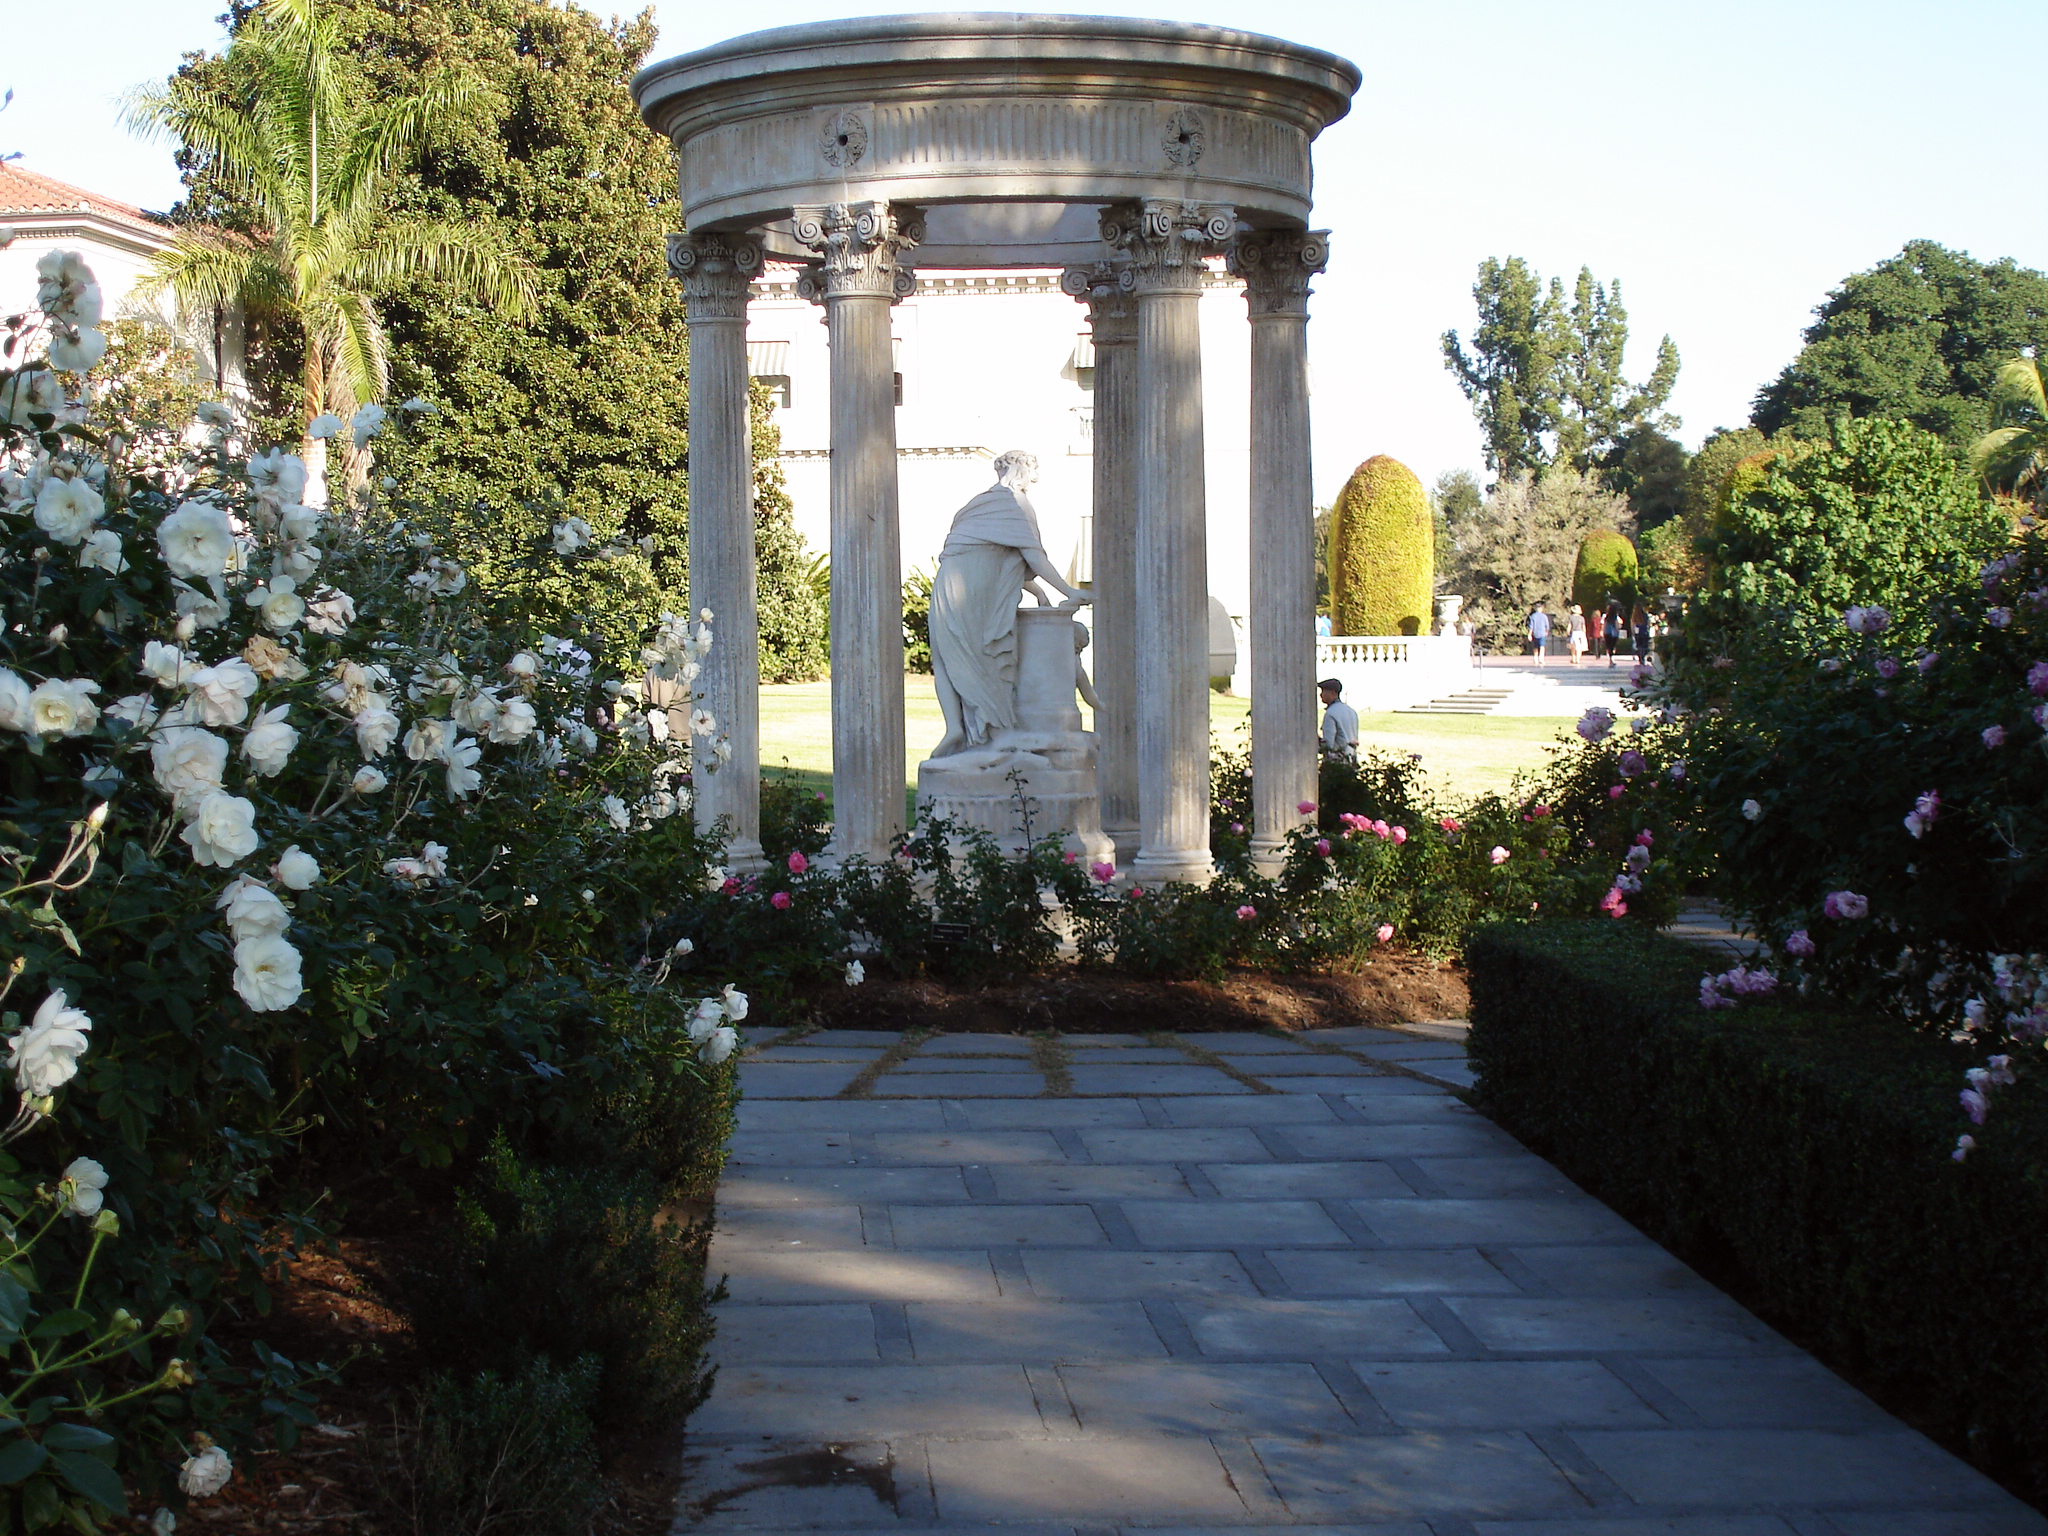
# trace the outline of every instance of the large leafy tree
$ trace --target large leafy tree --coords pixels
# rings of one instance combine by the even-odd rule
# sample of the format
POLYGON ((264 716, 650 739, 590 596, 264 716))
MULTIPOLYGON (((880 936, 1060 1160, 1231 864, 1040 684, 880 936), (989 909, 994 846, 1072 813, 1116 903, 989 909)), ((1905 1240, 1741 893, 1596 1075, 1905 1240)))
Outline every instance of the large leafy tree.
MULTIPOLYGON (((401 281, 430 278, 463 302, 519 313, 531 308, 532 284, 527 270, 484 229, 449 218, 392 217, 387 208, 397 178, 436 119, 462 110, 477 96, 475 85, 446 70, 412 79, 404 89, 368 100, 354 87, 338 17, 315 0, 266 0, 242 19, 230 48, 213 71, 184 71, 164 85, 140 88, 129 98, 128 119, 141 132, 176 139, 219 195, 241 206, 237 229, 188 222, 152 265, 148 282, 171 290, 183 307, 201 310, 237 305, 255 319, 293 323, 300 333, 299 426, 328 410, 346 414, 388 392, 390 349, 375 298, 401 281)), ((307 438, 309 457, 324 451, 307 438)))
POLYGON ((1476 506, 1468 497, 1446 506, 1451 548, 1443 583, 1467 597, 1467 612, 1484 642, 1500 651, 1519 645, 1524 616, 1538 599, 1551 604, 1554 615, 1569 598, 1578 551, 1585 537, 1596 530, 1621 530, 1629 524, 1629 508, 1625 497, 1606 489, 1597 479, 1561 462, 1539 474, 1521 469, 1503 477, 1476 506))
POLYGON ((1631 384, 1622 372, 1629 327, 1619 283, 1604 285, 1583 267, 1569 300, 1558 278, 1547 285, 1522 257, 1482 261, 1472 294, 1480 317, 1468 352, 1455 330, 1441 337, 1443 355, 1485 432, 1485 462, 1497 476, 1565 461, 1582 473, 1616 452, 1628 434, 1643 429, 1674 430, 1679 421, 1663 412, 1676 380, 1680 359, 1668 335, 1662 339, 1653 373, 1641 385, 1631 384))
POLYGON ((1824 437, 1836 418, 1881 416, 1902 419, 1941 437, 1959 459, 1991 425, 1998 369, 2022 353, 2048 350, 2048 276, 2005 259, 1988 264, 1930 241, 1913 241, 1899 254, 1847 279, 1823 302, 1795 360, 1756 396, 1751 422, 1767 434, 1788 429, 1803 437, 1824 437))

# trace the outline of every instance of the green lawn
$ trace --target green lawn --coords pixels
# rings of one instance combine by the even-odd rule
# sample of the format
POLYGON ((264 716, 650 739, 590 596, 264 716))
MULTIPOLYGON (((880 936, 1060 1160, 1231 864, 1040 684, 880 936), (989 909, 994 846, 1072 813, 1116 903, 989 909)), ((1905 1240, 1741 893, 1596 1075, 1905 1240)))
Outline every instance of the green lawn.
MULTIPOLYGON (((1548 745, 1571 728, 1568 720, 1523 717, 1471 717, 1368 714, 1361 718, 1361 738, 1365 747, 1421 754, 1424 768, 1443 799, 1454 807, 1488 791, 1505 791, 1518 771, 1540 767, 1548 745)), ((807 788, 830 792, 831 746, 829 683, 764 686, 761 690, 761 751, 765 771, 787 770, 807 788)), ((914 799, 916 767, 943 735, 943 723, 929 677, 912 673, 905 682, 908 795, 914 799)), ((1242 742, 1250 701, 1243 696, 1210 695, 1212 731, 1220 743, 1242 742)))

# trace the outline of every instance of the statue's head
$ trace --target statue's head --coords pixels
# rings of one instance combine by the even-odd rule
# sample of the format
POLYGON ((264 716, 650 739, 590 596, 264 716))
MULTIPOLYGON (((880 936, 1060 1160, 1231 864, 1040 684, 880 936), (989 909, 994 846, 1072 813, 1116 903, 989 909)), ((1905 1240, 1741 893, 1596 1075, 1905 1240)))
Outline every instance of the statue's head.
POLYGON ((1087 649, 1091 638, 1088 626, 1077 619, 1073 624, 1073 634, 1074 648, 1077 654, 1087 649))
POLYGON ((1038 478, 1038 462, 1034 454, 1021 450, 1009 450, 997 456, 993 462, 997 483, 1019 492, 1026 489, 1038 478))

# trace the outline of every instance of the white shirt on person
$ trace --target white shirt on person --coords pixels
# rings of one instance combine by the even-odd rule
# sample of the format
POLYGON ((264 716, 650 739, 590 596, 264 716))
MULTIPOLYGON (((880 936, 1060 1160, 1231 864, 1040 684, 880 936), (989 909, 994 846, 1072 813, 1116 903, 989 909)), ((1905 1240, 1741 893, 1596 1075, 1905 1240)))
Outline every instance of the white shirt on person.
POLYGON ((1359 724, 1357 712, 1340 698, 1326 706, 1321 733, 1321 747, 1326 753, 1356 758, 1359 745, 1359 724))

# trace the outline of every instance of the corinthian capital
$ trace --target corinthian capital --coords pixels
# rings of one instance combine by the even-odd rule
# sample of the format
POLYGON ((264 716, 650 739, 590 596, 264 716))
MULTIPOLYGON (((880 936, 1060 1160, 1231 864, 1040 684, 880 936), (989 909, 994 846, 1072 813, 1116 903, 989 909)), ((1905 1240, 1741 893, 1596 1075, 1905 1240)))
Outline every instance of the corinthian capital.
POLYGON ((698 235, 684 233, 667 236, 667 258, 670 272, 683 286, 689 320, 745 319, 750 281, 763 267, 761 243, 747 235, 710 233, 698 235))
POLYGON ((878 295, 897 301, 914 291, 915 279, 913 272, 899 265, 898 256, 916 247, 923 237, 923 218, 915 208, 880 202, 797 207, 792 220, 795 241, 818 253, 820 258, 799 277, 799 293, 815 302, 840 295, 878 295))
POLYGON ((1229 270, 1245 282, 1248 311, 1252 315, 1305 315, 1311 277, 1324 271, 1328 260, 1328 231, 1259 231, 1243 234, 1226 253, 1229 270))
POLYGON ((1224 249, 1236 230, 1235 208, 1223 205, 1150 199, 1105 209, 1100 219, 1104 243, 1128 259, 1120 279, 1128 290, 1138 292, 1180 290, 1199 291, 1206 258, 1224 249))
POLYGON ((1087 306, 1094 341, 1099 347, 1134 341, 1136 332, 1136 307, 1134 298, 1123 280, 1124 262, 1104 260, 1065 269, 1060 280, 1061 290, 1087 306))

